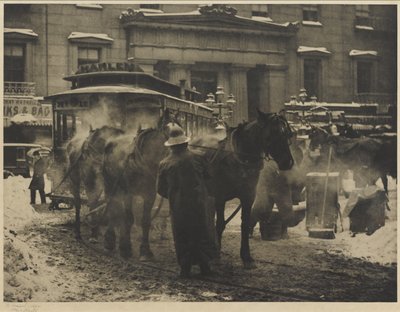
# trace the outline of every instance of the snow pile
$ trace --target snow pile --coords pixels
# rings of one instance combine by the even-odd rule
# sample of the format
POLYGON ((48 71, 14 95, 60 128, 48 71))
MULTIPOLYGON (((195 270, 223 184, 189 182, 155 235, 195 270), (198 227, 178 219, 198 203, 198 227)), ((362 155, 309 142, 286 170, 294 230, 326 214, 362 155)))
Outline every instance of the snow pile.
MULTIPOLYGON (((350 231, 350 218, 343 218, 343 230, 340 220, 337 221, 338 231, 335 235, 337 237, 332 240, 309 238, 306 229, 306 218, 300 224, 293 228, 289 228, 289 232, 303 239, 315 241, 319 240, 328 247, 327 252, 334 254, 342 254, 347 257, 352 258, 358 258, 366 261, 383 265, 389 265, 397 262, 397 186, 395 180, 388 178, 389 200, 389 205, 391 210, 386 212, 386 216, 385 225, 370 235, 363 233, 358 233, 354 237, 350 231)), ((346 205, 347 201, 344 197, 340 196, 339 201, 342 213, 346 205)), ((377 186, 383 188, 382 182, 378 181, 377 186)))
POLYGON ((345 256, 357 258, 384 265, 389 265, 393 263, 397 263, 397 247, 396 249, 397 231, 396 222, 389 222, 383 227, 379 229, 373 234, 369 236, 364 233, 357 234, 355 237, 351 237, 348 232, 344 232, 337 234, 336 239, 338 244, 343 244, 343 248, 342 252, 345 256))
MULTIPOLYGON (((23 302, 33 300, 41 300, 40 294, 51 287, 50 279, 54 274, 46 265, 40 254, 39 254, 32 248, 24 240, 33 239, 33 233, 24 239, 23 230, 34 222, 40 221, 41 217, 30 204, 30 190, 28 189, 31 179, 18 176, 3 179, 4 210, 4 301, 23 302)), ((45 192, 49 191, 50 187, 50 182, 45 180, 45 192)), ((38 193, 35 200, 40 203, 40 197, 38 193)))
MULTIPOLYGON (((40 215, 38 214, 30 204, 30 190, 28 189, 31 179, 27 179, 20 176, 15 176, 4 180, 3 186, 4 196, 4 224, 5 228, 9 228, 20 229, 27 225, 40 215)), ((39 197, 39 194, 36 195, 39 197)))

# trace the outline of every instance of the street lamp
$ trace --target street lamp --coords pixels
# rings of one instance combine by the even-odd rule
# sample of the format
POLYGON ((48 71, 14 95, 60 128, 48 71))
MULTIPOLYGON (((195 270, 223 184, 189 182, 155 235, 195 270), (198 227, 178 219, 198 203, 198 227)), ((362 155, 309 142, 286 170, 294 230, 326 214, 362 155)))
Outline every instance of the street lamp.
MULTIPOLYGON (((306 89, 302 88, 303 89, 300 89, 299 97, 300 101, 302 104, 303 105, 304 105, 307 98, 307 96, 306 89)), ((304 107, 302 110, 302 115, 304 119, 305 114, 304 107)))
POLYGON ((307 94, 306 89, 302 88, 301 90, 300 88, 299 98, 301 103, 304 105, 308 95, 307 94))
POLYGON ((206 100, 205 101, 207 106, 214 109, 214 113, 213 114, 217 119, 218 122, 223 122, 224 119, 232 118, 233 114, 233 109, 236 103, 236 101, 233 94, 230 94, 227 99, 225 103, 224 104, 224 99, 225 93, 223 87, 219 86, 218 85, 215 95, 215 97, 213 93, 209 93, 206 100), (225 114, 223 114, 223 109, 227 110, 225 114))

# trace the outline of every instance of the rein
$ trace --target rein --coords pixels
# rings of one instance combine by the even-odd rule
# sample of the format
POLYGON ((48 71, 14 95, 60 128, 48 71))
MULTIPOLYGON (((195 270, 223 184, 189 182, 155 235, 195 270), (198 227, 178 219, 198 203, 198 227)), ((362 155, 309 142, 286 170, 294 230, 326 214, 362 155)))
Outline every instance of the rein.
POLYGON ((81 150, 82 156, 86 156, 92 161, 96 164, 101 165, 103 164, 104 156, 103 158, 102 153, 99 153, 93 145, 89 143, 86 144, 89 149, 89 151, 93 151, 94 153, 92 154, 96 155, 100 154, 101 155, 97 157, 92 155, 90 154, 92 153, 84 154, 83 152, 81 148, 81 150))
POLYGON ((153 180, 157 179, 156 175, 154 175, 145 159, 144 155, 141 151, 141 147, 143 146, 144 136, 145 135, 153 131, 159 131, 156 129, 151 128, 151 129, 146 130, 139 134, 135 139, 135 143, 133 151, 128 155, 127 162, 128 167, 129 165, 129 159, 133 159, 134 163, 142 168, 153 180))

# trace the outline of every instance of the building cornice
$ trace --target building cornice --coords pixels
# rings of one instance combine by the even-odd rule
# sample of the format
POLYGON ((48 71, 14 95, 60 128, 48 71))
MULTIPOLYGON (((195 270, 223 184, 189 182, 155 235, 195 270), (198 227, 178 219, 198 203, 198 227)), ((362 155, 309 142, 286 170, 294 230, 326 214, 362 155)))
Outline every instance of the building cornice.
POLYGON ((270 22, 254 20, 236 15, 237 10, 224 4, 213 5, 200 7, 197 11, 185 13, 165 13, 151 14, 130 9, 122 12, 120 20, 124 28, 139 28, 143 27, 147 28, 168 29, 183 31, 195 31, 227 33, 236 33, 254 35, 264 35, 286 37, 293 36, 299 28, 298 23, 289 23, 281 24, 270 22))

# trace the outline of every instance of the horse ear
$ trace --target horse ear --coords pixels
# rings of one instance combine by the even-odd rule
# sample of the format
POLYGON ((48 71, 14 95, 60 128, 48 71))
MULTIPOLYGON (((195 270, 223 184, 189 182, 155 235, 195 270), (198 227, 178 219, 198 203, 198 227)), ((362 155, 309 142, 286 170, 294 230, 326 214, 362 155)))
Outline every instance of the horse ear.
POLYGON ((164 118, 167 117, 169 118, 170 114, 170 112, 169 108, 165 108, 164 113, 164 118))
POLYGON ((260 120, 265 120, 267 116, 267 114, 263 112, 258 108, 256 109, 257 111, 259 121, 260 120))
POLYGON ((142 125, 140 123, 138 127, 137 133, 140 133, 142 129, 142 125))
POLYGON ((93 132, 93 128, 91 124, 89 125, 90 129, 89 128, 90 132, 93 132))

